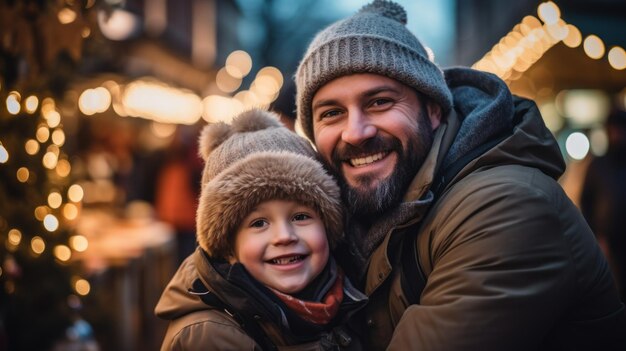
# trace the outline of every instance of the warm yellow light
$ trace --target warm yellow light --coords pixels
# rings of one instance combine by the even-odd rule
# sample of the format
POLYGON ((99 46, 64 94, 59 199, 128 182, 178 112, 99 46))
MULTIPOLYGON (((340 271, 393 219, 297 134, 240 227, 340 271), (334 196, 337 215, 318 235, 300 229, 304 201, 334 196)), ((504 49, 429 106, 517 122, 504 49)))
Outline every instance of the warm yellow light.
POLYGON ((59 159, 57 163, 56 169, 55 169, 58 176, 63 177, 63 178, 68 176, 69 175, 71 170, 71 166, 69 161, 65 159, 59 159))
POLYGON ((240 50, 236 50, 231 53, 227 58, 225 64, 225 69, 232 77, 240 79, 246 76, 250 71, 252 67, 252 60, 249 54, 244 51, 240 50))
POLYGON ((60 207, 62 203, 62 197, 60 193, 56 192, 51 192, 48 196, 48 204, 51 208, 55 209, 60 207))
POLYGON ((58 156, 53 152, 47 152, 45 153, 42 159, 42 163, 45 168, 49 169, 53 169, 57 166, 58 156))
POLYGON ((63 215, 66 219, 71 220, 73 220, 77 218, 78 214, 79 213, 78 208, 75 204, 71 203, 70 203, 63 205, 63 215))
POLYGON ((556 23, 548 25, 546 29, 548 33, 553 38, 558 41, 563 40, 568 36, 569 27, 567 25, 563 20, 559 19, 556 23))
POLYGON ((41 111, 45 119, 48 113, 55 110, 55 103, 53 99, 49 97, 45 98, 44 98, 41 105, 41 111))
POLYGON ((257 78, 263 76, 268 76, 274 79, 274 80, 277 84, 279 88, 282 87, 284 81, 283 76, 283 75, 278 68, 271 66, 266 66, 259 70, 259 71, 256 76, 257 78))
POLYGON ((70 237, 69 241, 70 245, 75 251, 80 252, 84 252, 88 247, 88 241, 86 237, 81 235, 75 235, 70 237))
POLYGON ((57 127, 60 123, 61 119, 61 116, 58 111, 54 110, 51 111, 45 115, 46 121, 47 124, 49 128, 53 128, 57 127))
POLYGON ((264 103, 259 98, 255 92, 248 90, 243 90, 234 95, 234 99, 239 101, 243 104, 246 109, 257 108, 264 108, 264 103))
POLYGON ((63 262, 68 261, 71 257, 71 250, 68 246, 64 245, 57 245, 54 249, 54 254, 56 258, 63 262))
POLYGON ((29 139, 25 144, 25 149, 28 154, 33 155, 37 154, 38 153, 40 148, 40 144, 35 140, 33 139, 29 139))
POLYGON ((76 203, 80 202, 83 198, 84 194, 83 188, 79 185, 77 184, 73 184, 75 185, 70 186, 68 190, 68 198, 72 201, 76 203))
POLYGON ((31 239, 31 249, 34 253, 39 254, 40 254, 45 250, 45 246, 46 246, 44 241, 41 237, 37 236, 36 236, 31 239))
POLYGON ((37 97, 33 95, 30 95, 25 101, 25 109, 28 113, 32 113, 36 111, 37 107, 38 107, 39 101, 37 97))
POLYGON ((93 89, 86 89, 80 96, 78 102, 78 106, 81 112, 85 115, 92 115, 96 113, 96 103, 95 98, 93 93, 93 89))
POLYGON ((96 113, 100 113, 105 111, 109 108, 112 99, 109 90, 103 87, 98 87, 94 89, 87 89, 80 95, 78 103, 80 109, 83 114, 88 115, 92 115, 96 113))
POLYGON ((17 229, 10 229, 8 233, 8 243, 14 246, 18 246, 20 243, 22 239, 22 233, 17 229))
POLYGON ((250 90, 255 93, 259 101, 263 105, 268 105, 277 98, 283 83, 283 77, 281 72, 275 67, 268 66, 261 69, 257 74, 255 80, 252 84, 250 90))
POLYGON ((79 295, 84 296, 90 293, 90 285, 88 281, 84 279, 75 279, 74 285, 74 289, 79 295))
POLYGON ((524 17, 520 25, 520 32, 525 36, 529 35, 534 29, 541 27, 541 23, 536 17, 532 16, 527 16, 525 17, 524 17))
POLYGON ((54 153, 57 157, 59 156, 61 151, 59 147, 57 145, 51 144, 53 145, 49 145, 46 150, 48 152, 54 153))
POLYGON ((85 27, 81 32, 81 36, 84 38, 88 38, 90 36, 91 32, 91 31, 89 27, 85 27))
POLYGON ((227 72, 225 68, 221 68, 216 75, 216 84, 218 88, 222 91, 226 93, 230 93, 236 91, 240 87, 242 82, 241 78, 236 78, 232 76, 227 72))
POLYGON ((55 129, 52 133, 52 141, 55 145, 60 146, 61 146, 64 144, 65 140, 65 134, 62 129, 55 129))
POLYGON ((76 12, 69 8, 65 7, 59 11, 57 17, 58 19, 61 24, 68 24, 74 22, 77 16, 76 12))
POLYGON ((616 46, 612 48, 611 49, 608 54, 608 59, 610 64, 614 69, 618 70, 622 70, 626 68, 626 53, 624 49, 620 47, 616 46))
POLYGON ((37 140, 41 143, 43 143, 47 141, 50 135, 50 133, 49 129, 45 126, 43 126, 43 125, 39 127, 36 132, 36 136, 37 140))
POLYGON ((57 230, 59 226, 59 222, 55 215, 51 215, 53 214, 49 214, 44 217, 43 223, 44 227, 44 228, 50 232, 53 232, 57 230))
POLYGON ((130 115, 149 119, 163 123, 194 124, 202 117, 202 101, 198 95, 188 90, 182 89, 174 88, 162 83, 148 80, 142 81, 136 81, 126 86, 121 100, 124 106, 124 112, 130 115))
POLYGON ((17 170, 16 175, 16 176, 19 182, 24 183, 28 181, 30 174, 29 170, 25 167, 21 167, 17 170))
POLYGON ((582 36, 580 31, 576 26, 569 24, 567 26, 568 30, 567 35, 563 40, 563 43, 567 46, 571 48, 574 48, 579 46, 582 42, 582 36))
POLYGON ((37 206, 39 207, 35 208, 34 214, 36 219, 42 221, 46 215, 50 213, 50 211, 48 207, 46 206, 37 206))
POLYGON ((5 147, 1 144, 0 145, 0 163, 5 163, 7 162, 9 158, 9 154, 5 147))
POLYGON ((605 48, 604 44, 600 38, 595 35, 589 35, 584 41, 583 45, 585 53, 591 58, 595 59, 599 59, 603 56, 605 52, 605 48))
POLYGON ((153 122, 150 124, 150 128, 154 135, 158 137, 159 138, 168 138, 170 137, 176 132, 177 126, 176 124, 162 123, 157 122, 153 122))
POLYGON ((222 121, 229 122, 237 114, 244 110, 244 105, 239 101, 235 99, 216 95, 210 95, 203 100, 204 110, 203 118, 208 122, 214 123, 222 121))
POLYGON ((19 113, 20 109, 21 109, 20 100, 21 99, 19 93, 13 91, 7 96, 6 101, 7 111, 11 114, 15 115, 19 113))
POLYGON ((541 20, 548 25, 556 23, 560 18, 560 10, 555 3, 551 1, 546 2, 542 3, 538 6, 538 15, 541 20))
POLYGON ((259 87, 258 92, 259 92, 265 95, 273 95, 277 93, 280 89, 279 85, 273 77, 267 76, 258 76, 253 83, 259 87))

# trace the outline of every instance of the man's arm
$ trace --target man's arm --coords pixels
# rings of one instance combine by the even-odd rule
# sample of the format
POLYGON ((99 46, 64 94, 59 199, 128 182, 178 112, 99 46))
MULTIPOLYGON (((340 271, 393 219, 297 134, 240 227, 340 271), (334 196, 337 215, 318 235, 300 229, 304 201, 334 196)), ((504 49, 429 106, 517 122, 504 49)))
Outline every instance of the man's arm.
POLYGON ((536 349, 566 305, 565 301, 573 292, 570 283, 575 272, 571 265, 568 248, 563 239, 564 231, 560 217, 562 196, 556 183, 536 170, 517 166, 506 166, 472 174, 454 187, 432 211, 438 211, 432 224, 425 227, 423 235, 431 232, 434 236, 430 250, 433 268, 421 298, 421 304, 409 306, 396 328, 389 349, 440 350, 522 350, 536 349))

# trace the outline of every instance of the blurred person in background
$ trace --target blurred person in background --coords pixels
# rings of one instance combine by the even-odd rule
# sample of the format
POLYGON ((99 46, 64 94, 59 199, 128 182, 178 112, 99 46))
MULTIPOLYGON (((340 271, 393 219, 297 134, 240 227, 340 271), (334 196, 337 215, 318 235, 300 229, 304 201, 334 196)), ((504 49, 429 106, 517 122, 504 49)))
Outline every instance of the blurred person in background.
POLYGON ((179 126, 177 130, 172 144, 165 153, 162 167, 157 177, 155 191, 154 204, 157 217, 173 226, 176 232, 177 252, 177 259, 178 265, 196 249, 196 226, 195 217, 197 208, 202 168, 202 161, 198 153, 197 145, 198 129, 194 126, 179 126))
POLYGON ((616 108, 609 114, 605 126, 608 138, 608 149, 605 155, 593 158, 589 164, 583 185, 580 204, 582 212, 596 236, 609 261, 619 288, 622 301, 626 302, 626 111, 616 108))

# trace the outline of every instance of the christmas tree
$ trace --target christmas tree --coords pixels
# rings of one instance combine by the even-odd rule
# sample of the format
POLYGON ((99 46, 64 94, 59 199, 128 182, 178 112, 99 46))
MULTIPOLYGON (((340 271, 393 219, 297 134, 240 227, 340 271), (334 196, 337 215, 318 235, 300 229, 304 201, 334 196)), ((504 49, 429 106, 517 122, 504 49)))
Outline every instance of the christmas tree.
POLYGON ((73 232, 72 225, 81 210, 82 188, 72 182, 72 167, 69 156, 64 150, 66 135, 64 128, 64 117, 58 103, 81 57, 82 43, 89 38, 90 27, 86 18, 95 1, 9 1, 0 3, 0 37, 4 39, 0 44, 0 350, 49 350, 60 340, 66 337, 66 332, 74 321, 76 308, 80 303, 79 297, 88 293, 89 283, 80 277, 79 268, 72 260, 73 253, 86 250, 87 242, 85 238, 73 232))

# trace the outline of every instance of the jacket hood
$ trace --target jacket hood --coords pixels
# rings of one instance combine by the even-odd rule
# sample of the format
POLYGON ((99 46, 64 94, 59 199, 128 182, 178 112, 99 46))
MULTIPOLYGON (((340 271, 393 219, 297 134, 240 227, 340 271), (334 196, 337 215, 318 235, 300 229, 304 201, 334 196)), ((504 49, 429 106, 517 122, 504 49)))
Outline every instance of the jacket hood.
MULTIPOLYGON (((553 135, 547 128, 536 105, 533 101, 511 95, 510 91, 504 82, 493 74, 465 68, 454 68, 446 71, 446 79, 453 94, 457 119, 459 124, 452 143, 448 145, 442 145, 442 149, 448 151, 440 166, 445 168, 480 146, 495 140, 500 140, 494 146, 475 158, 456 177, 460 178, 480 166, 496 166, 502 164, 515 164, 537 168, 552 178, 557 179, 564 173, 565 165, 560 149, 553 135)), ((454 127, 447 132, 454 133, 454 127)))
POLYGON ((173 320, 190 313, 211 308, 207 305, 197 296, 189 293, 188 289, 192 287, 195 280, 198 276, 197 270, 193 261, 196 252, 185 259, 164 290, 155 308, 155 314, 160 318, 168 320, 173 320))

